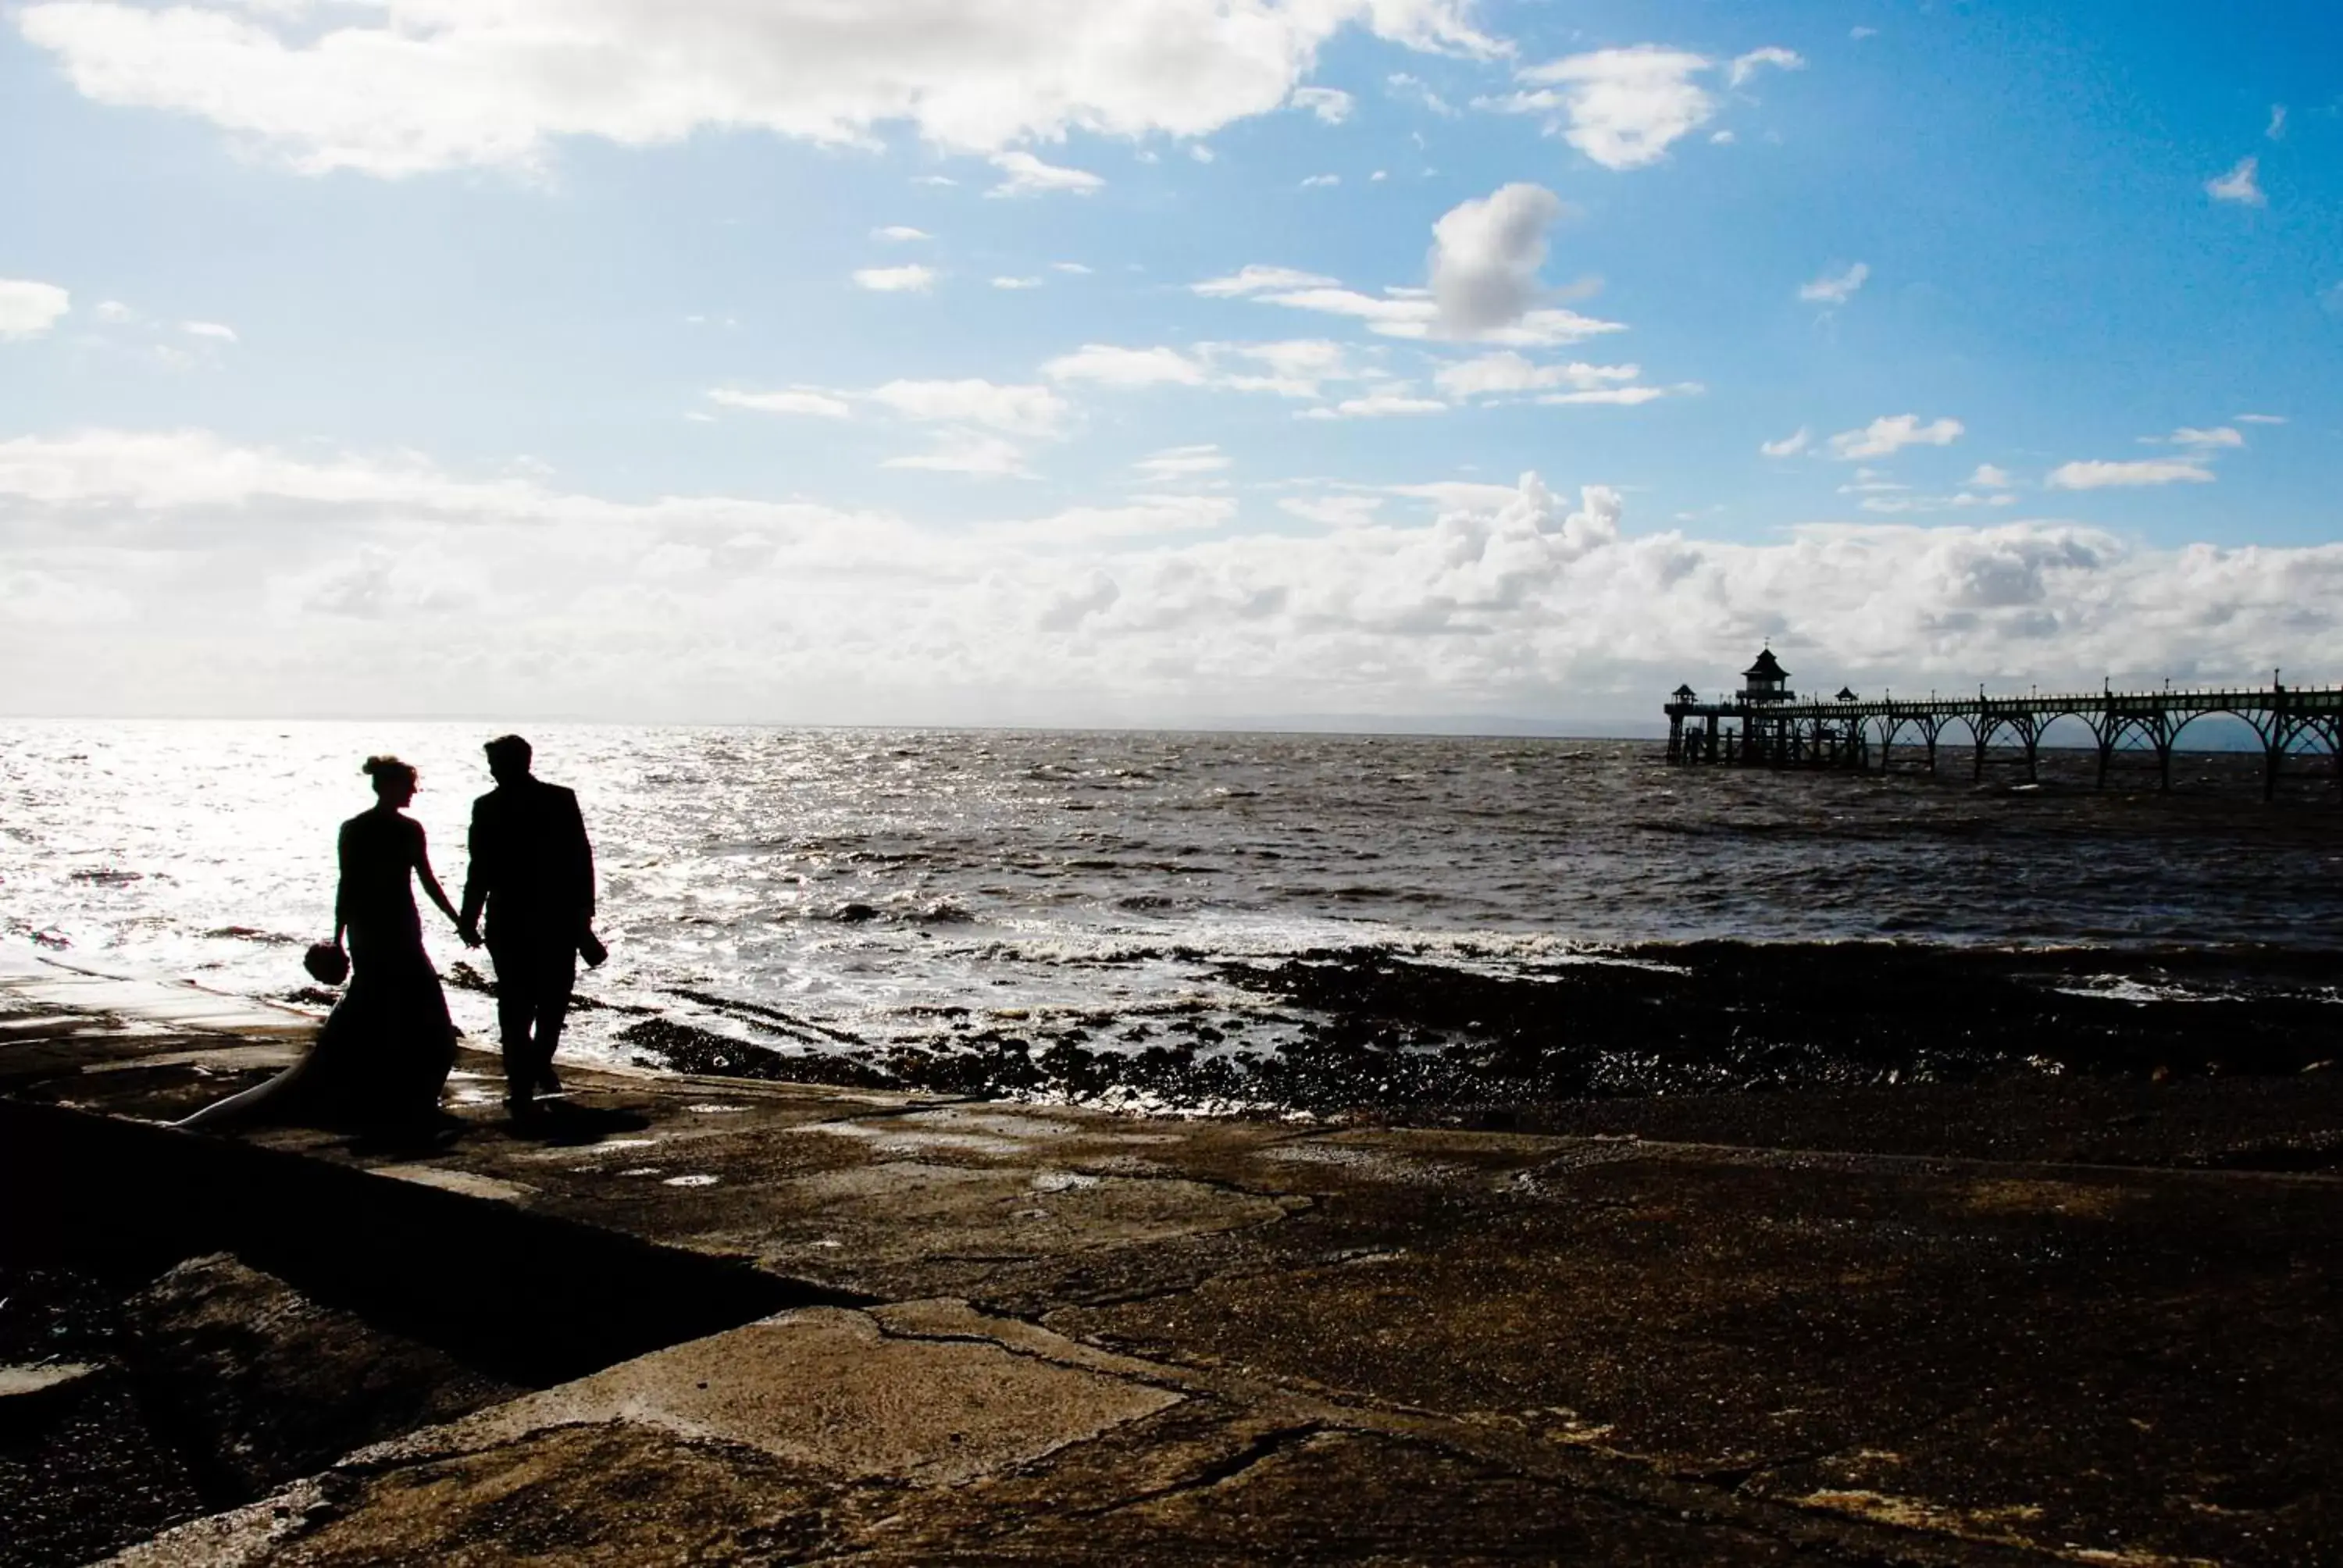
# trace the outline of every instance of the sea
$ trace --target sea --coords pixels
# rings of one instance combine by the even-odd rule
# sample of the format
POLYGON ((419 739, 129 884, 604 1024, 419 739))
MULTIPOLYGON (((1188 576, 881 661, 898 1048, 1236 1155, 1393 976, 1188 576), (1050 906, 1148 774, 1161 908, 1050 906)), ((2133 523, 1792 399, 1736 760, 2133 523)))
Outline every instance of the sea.
MULTIPOLYGON (((1936 777, 1670 768, 1657 741, 1318 734, 556 726, 533 729, 539 775, 578 791, 597 852, 607 964, 585 977, 567 1051, 588 1060, 646 1061, 626 1032, 656 1017, 778 1053, 866 1055, 947 1044, 971 1028, 1085 1026, 1103 1049, 1151 1016, 1205 1020, 1212 1050, 1276 1052, 1292 1035, 1292 1011, 1229 977, 1242 966, 1371 952, 1492 975, 1548 973, 1566 962, 1657 962, 1682 942, 1892 941, 1919 947, 2343 950, 2343 810, 2325 759, 2301 764, 2275 804, 2262 801, 2257 756, 2185 755, 2165 795, 2147 757, 2119 755, 2109 789, 2094 790, 2089 756, 2047 752, 2037 781, 1999 758, 1976 780, 1966 751, 1948 749, 1936 777)), ((100 972, 173 975, 220 991, 322 1008, 299 960, 331 930, 337 823, 370 804, 360 760, 392 751, 420 768, 417 816, 450 897, 461 898, 469 801, 487 786, 478 723, 10 721, 0 725, 0 943, 100 972)), ((427 904, 425 928, 459 1024, 483 1044, 495 1038, 484 963, 427 904)))

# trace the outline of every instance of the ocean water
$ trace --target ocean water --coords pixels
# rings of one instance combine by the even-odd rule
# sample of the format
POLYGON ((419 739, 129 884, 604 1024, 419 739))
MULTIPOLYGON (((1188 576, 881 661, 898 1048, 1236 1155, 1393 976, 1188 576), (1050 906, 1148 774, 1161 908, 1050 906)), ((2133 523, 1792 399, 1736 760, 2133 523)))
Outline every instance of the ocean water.
MULTIPOLYGON (((1100 1043, 1155 1014, 1207 1019, 1226 1050, 1277 1047, 1292 1016, 1226 979, 1228 964, 1367 949, 1503 975, 1654 942, 1884 939, 1938 944, 2343 948, 2343 809, 2308 769, 2276 807, 2261 803, 2254 758, 2185 758, 2174 797, 2158 798, 2146 760, 2125 758, 2108 794, 2085 790, 2086 759, 2052 757, 2040 789, 2016 789, 2008 768, 1972 789, 1963 762, 1936 779, 1668 769, 1654 741, 1225 734, 556 727, 535 730, 540 775, 578 789, 598 851, 608 965, 586 978, 569 1048, 588 1057, 628 1058, 619 1030, 653 1014, 783 1051, 870 1052, 940 1042, 985 1024, 1081 1025, 1100 1043)), ((411 723, 13 722, 0 726, 0 941, 105 970, 171 973, 240 995, 297 996, 301 947, 330 933, 336 824, 370 801, 357 764, 368 751, 395 750, 423 770, 416 806, 451 897, 460 897, 468 800, 487 786, 478 726, 411 723)), ((427 938, 444 974, 478 962, 427 906, 427 938)), ((459 984, 450 997, 465 1029, 492 1039, 489 1000, 459 984)))

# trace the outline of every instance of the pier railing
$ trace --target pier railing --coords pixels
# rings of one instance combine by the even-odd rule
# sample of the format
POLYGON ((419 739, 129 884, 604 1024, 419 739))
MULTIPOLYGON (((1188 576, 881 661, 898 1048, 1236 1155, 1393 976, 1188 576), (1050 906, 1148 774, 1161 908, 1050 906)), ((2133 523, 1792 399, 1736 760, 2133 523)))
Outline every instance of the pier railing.
POLYGON ((1710 700, 1683 692, 1667 703, 1669 761, 1687 765, 1887 768, 1896 741, 1908 733, 1935 771, 1941 739, 1955 725, 1966 730, 1976 779, 1983 779, 1988 750, 1997 743, 2017 749, 2028 780, 2036 779, 2038 750, 2044 732, 2059 719, 2076 719, 2090 730, 2097 749, 2097 781, 2104 788, 2113 755, 2127 740, 2157 756, 2161 788, 2169 789, 2172 751, 2182 730, 2199 719, 2224 715, 2242 722, 2258 737, 2265 759, 2265 798, 2272 797, 2286 757, 2321 749, 2338 759, 2338 789, 2343 789, 2343 686, 2291 687, 2274 681, 2269 687, 2212 687, 1994 695, 1982 689, 1975 695, 1813 699, 1727 693, 1710 700))

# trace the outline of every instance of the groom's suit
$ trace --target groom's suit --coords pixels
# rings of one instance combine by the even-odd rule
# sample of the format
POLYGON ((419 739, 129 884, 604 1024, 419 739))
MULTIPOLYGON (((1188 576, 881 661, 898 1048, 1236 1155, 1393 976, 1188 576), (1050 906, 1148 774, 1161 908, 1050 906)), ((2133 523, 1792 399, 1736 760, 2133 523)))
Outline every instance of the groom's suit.
POLYGON ((485 940, 497 972, 498 1020, 508 1093, 524 1101, 549 1069, 570 1000, 579 944, 588 934, 595 904, 594 859, 574 792, 525 775, 504 782, 475 801, 469 833, 469 864, 461 913, 464 929, 474 930, 486 905, 485 940))

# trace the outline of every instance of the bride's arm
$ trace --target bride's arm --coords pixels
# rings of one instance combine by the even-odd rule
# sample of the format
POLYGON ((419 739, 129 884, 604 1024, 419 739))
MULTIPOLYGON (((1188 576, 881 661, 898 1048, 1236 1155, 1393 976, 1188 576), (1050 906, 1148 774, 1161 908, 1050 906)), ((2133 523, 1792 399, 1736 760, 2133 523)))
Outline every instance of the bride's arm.
POLYGON ((458 912, 436 876, 429 861, 427 838, 419 822, 415 828, 417 854, 415 868, 427 896, 452 922, 462 925, 458 912))

